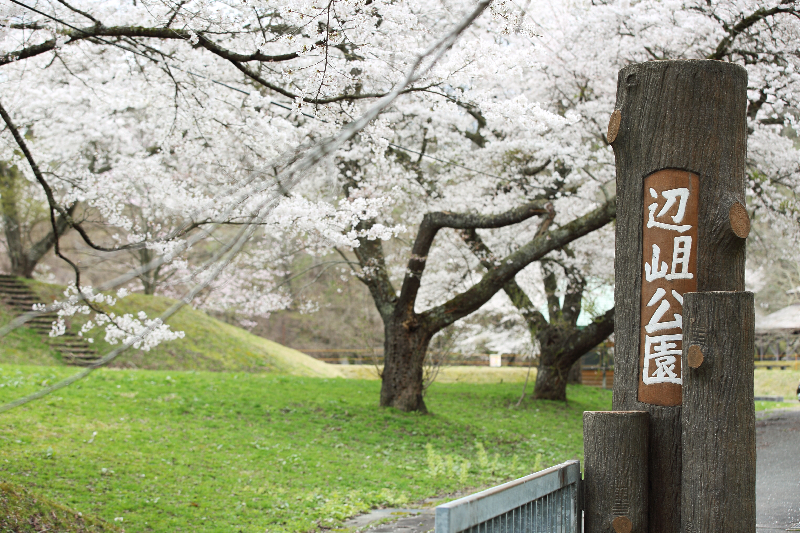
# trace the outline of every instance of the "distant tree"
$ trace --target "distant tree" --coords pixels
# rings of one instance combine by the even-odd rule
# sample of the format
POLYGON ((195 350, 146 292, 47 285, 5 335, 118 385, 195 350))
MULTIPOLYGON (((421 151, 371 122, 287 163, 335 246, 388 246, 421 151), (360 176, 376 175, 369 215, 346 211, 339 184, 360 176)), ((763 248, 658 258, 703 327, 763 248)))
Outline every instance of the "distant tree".
MULTIPOLYGON (((2 211, 2 221, 5 249, 11 268, 9 273, 15 276, 31 278, 36 267, 46 254, 52 250, 57 236, 65 234, 70 227, 65 217, 61 215, 56 217, 54 228, 47 215, 47 210, 42 208, 42 202, 32 198, 31 192, 32 186, 15 166, 0 162, 0 204, 2 211)), ((66 211, 70 215, 74 215, 77 203, 73 203, 66 211)))

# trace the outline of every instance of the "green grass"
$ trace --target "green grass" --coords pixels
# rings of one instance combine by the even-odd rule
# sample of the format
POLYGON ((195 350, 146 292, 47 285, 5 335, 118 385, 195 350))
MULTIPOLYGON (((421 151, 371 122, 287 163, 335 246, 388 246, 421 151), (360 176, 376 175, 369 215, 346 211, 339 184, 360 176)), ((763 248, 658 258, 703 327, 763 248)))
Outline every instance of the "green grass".
POLYGON ((782 396, 787 400, 797 400, 796 391, 800 377, 800 371, 773 369, 769 370, 763 369, 755 369, 755 396, 782 396))
POLYGON ((35 495, 21 487, 6 483, 0 483, 0 531, 11 533, 38 533, 48 531, 78 533, 121 533, 121 529, 101 520, 67 508, 40 496, 35 495))
MULTIPOLYGON (((111 523, 118 517, 128 533, 143 531, 301 531, 337 526, 345 518, 376 506, 402 506, 462 489, 492 485, 573 458, 582 458, 582 415, 584 410, 608 410, 611 402, 611 392, 579 386, 569 388, 570 403, 527 401, 519 408, 513 407, 521 390, 520 384, 433 384, 426 399, 432 416, 409 414, 376 407, 380 383, 376 381, 313 378, 268 374, 114 370, 98 370, 83 382, 0 416, 0 479, 26 487, 83 513, 92 513, 111 523)), ((0 401, 4 402, 31 392, 74 371, 66 367, 0 366, 0 401)))
POLYGON ((756 411, 761 411, 777 409, 795 409, 800 408, 800 404, 797 400, 796 390, 800 379, 800 371, 773 369, 769 370, 760 368, 755 370, 755 396, 780 396, 784 397, 785 402, 755 402, 756 411))
MULTIPOLYGON (((21 327, 14 330, 0 340, 0 363, 39 365, 49 365, 58 364, 61 360, 61 356, 54 350, 33 330, 25 327, 21 327)), ((17 315, 9 311, 6 306, 0 303, 0 326, 8 323, 17 315)))
MULTIPOLYGON (((174 331, 185 331, 186 337, 165 343, 147 352, 131 349, 119 357, 111 366, 143 369, 277 372, 305 376, 336 377, 340 374, 335 366, 322 363, 304 354, 215 319, 200 311, 187 306, 174 315, 168 322, 174 331)), ((29 328, 19 328, 3 339, 0 354, 0 363, 54 365, 62 359, 44 340, 29 328)), ((156 317, 174 303, 170 298, 132 294, 117 301, 116 305, 108 310, 120 315, 127 313, 135 314, 143 309, 151 319, 156 317)), ((22 280, 47 304, 60 297, 64 288, 31 280, 22 280)), ((100 355, 107 353, 115 347, 104 341, 102 334, 95 334, 94 346, 100 355)), ((80 315, 71 320, 71 330, 77 332, 88 317, 80 315)), ((0 304, 0 324, 8 323, 14 316, 0 304)))

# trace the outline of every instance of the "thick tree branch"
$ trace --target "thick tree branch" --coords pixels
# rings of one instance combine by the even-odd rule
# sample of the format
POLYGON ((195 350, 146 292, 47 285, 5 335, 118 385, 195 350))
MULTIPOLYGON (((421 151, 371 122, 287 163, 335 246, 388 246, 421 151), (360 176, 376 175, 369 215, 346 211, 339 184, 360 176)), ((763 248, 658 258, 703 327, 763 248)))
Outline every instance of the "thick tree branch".
MULTIPOLYGON (((82 28, 58 31, 68 38, 67 45, 89 39, 108 37, 148 38, 163 40, 175 40, 190 41, 195 35, 199 42, 194 46, 203 48, 228 61, 245 62, 257 61, 262 62, 280 62, 295 59, 300 56, 294 52, 284 54, 270 55, 257 51, 250 53, 239 53, 224 48, 200 33, 193 33, 187 30, 159 27, 120 26, 111 26, 95 25, 82 28)), ((31 57, 54 50, 57 46, 56 39, 50 39, 42 43, 23 48, 0 57, 0 66, 14 61, 31 57)))
MULTIPOLYGON (((368 287, 378 310, 384 319, 388 318, 394 311, 397 298, 395 289, 391 282, 386 266, 382 243, 379 239, 370 240, 366 238, 359 238, 359 246, 353 250, 362 269, 357 278, 368 287)), ((359 230, 368 229, 371 223, 362 221, 355 229, 359 230)))
POLYGON ((576 330, 574 334, 570 336, 568 344, 563 354, 563 360, 560 361, 562 368, 569 369, 578 359, 607 338, 614 331, 615 315, 615 308, 611 308, 603 316, 595 318, 594 321, 585 328, 581 330, 576 330))
POLYGON ((436 235, 441 228, 449 228, 466 230, 480 228, 499 228, 519 223, 537 215, 548 214, 552 212, 552 204, 546 200, 536 200, 505 212, 494 215, 466 214, 443 212, 426 213, 419 227, 416 239, 412 248, 398 303, 400 307, 410 306, 412 311, 420 285, 423 272, 426 266, 427 257, 436 235))
MULTIPOLYGON (((51 230, 30 248, 26 253, 28 261, 34 265, 54 246, 57 238, 65 233, 70 227, 68 220, 63 216, 59 215, 56 220, 56 224, 55 231, 51 230)), ((78 205, 77 202, 66 209, 67 213, 71 218, 78 205)))
MULTIPOLYGON (((205 49, 215 55, 228 61, 250 79, 277 93, 293 100, 299 98, 306 103, 318 105, 340 102, 379 98, 386 96, 386 92, 344 94, 323 98, 315 98, 303 97, 263 78, 254 70, 247 67, 244 63, 253 62, 270 63, 288 61, 300 57, 294 52, 285 54, 269 55, 258 51, 246 54, 232 51, 224 48, 202 34, 180 29, 127 26, 109 27, 99 25, 62 31, 61 33, 69 38, 67 44, 87 40, 100 40, 106 44, 115 44, 101 40, 106 37, 133 38, 147 38, 165 40, 177 40, 190 41, 196 37, 198 42, 192 46, 205 49)), ((19 60, 36 56, 56 49, 57 45, 55 38, 42 43, 34 45, 0 56, 0 66, 19 60)), ((406 88, 400 94, 429 90, 432 86, 406 88)))
POLYGON ((428 327, 433 331, 437 331, 478 309, 521 270, 532 262, 540 259, 550 252, 560 248, 577 239, 604 226, 616 217, 616 198, 614 197, 595 210, 561 227, 535 238, 488 271, 477 284, 443 304, 422 313, 422 318, 428 322, 428 327))
MULTIPOLYGON (((513 305, 518 309, 528 325, 529 329, 538 329, 547 325, 547 321, 542 313, 536 308, 527 295, 516 282, 514 278, 503 285, 503 289, 511 300, 513 305)), ((476 256, 487 271, 492 269, 495 265, 496 257, 493 253, 483 241, 474 229, 461 231, 462 238, 476 256)))
POLYGON ((739 35, 757 23, 770 16, 778 14, 798 14, 797 8, 793 6, 794 0, 784 1, 781 5, 767 9, 762 8, 755 11, 742 19, 732 27, 725 27, 728 35, 720 41, 717 47, 713 53, 707 56, 707 59, 716 60, 722 60, 728 54, 733 43, 739 35))

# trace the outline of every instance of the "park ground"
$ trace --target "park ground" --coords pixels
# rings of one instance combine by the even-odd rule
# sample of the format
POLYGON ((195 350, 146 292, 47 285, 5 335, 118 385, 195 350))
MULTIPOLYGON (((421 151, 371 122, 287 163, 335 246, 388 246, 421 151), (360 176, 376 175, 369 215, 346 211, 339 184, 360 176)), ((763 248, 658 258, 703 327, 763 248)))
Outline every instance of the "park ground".
MULTIPOLYGON (((187 339, 165 344, 147 353, 134 352, 116 362, 117 368, 101 369, 76 384, 0 416, 0 531, 129 531, 273 532, 341 529, 348 517, 379 507, 417 507, 506 481, 569 459, 583 459, 582 415, 585 410, 608 410, 611 405, 611 391, 577 385, 568 387, 568 403, 530 400, 535 372, 524 368, 444 367, 426 393, 428 417, 377 407, 380 384, 375 366, 328 365, 186 307, 170 321, 176 329, 186 331, 187 339), (1 521, 27 522, 27 530, 1 521), (517 405, 528 377, 527 398, 517 405)), ((0 355, 0 405, 39 390, 78 371, 58 363, 59 357, 42 337, 23 327, 4 338, 0 355)), ((793 397, 800 371, 758 369, 755 374, 756 395, 793 397)), ((131 295, 112 309, 119 314, 143 307, 152 317, 172 303, 166 298, 131 295)), ((61 288, 36 282, 28 282, 44 301, 51 300, 61 288)), ((756 409, 795 406, 796 402, 757 402, 756 409)), ((101 354, 112 347, 99 338, 95 344, 101 354)), ((0 307, 0 324, 12 317, 0 307)))
MULTIPOLYGON (((341 527, 346 518, 373 508, 417 506, 426 499, 489 486, 570 459, 582 459, 582 411, 610 409, 611 392, 583 386, 569 386, 569 403, 526 400, 517 408, 525 373, 517 369, 447 369, 425 397, 432 414, 426 417, 376 407, 380 383, 375 379, 314 378, 265 373, 126 370, 105 369, 66 389, 3 415, 0 431, 0 478, 83 513, 96 516, 127 531, 306 531, 341 527), (484 383, 474 383, 476 373, 484 383)), ((0 366, 0 401, 5 402, 34 391, 76 371, 66 367, 7 365, 0 366)), ((756 374, 757 394, 790 396, 782 389, 795 386, 800 372, 761 369, 756 374)), ((777 405, 759 402, 759 410, 777 405)))

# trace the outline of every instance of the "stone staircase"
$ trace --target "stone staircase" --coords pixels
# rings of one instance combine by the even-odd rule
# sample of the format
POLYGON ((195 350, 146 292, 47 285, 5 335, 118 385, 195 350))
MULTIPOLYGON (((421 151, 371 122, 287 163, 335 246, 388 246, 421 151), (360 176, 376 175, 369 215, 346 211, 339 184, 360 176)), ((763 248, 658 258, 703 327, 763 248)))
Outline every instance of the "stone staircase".
MULTIPOLYGON (((50 346, 61 354, 65 363, 78 366, 87 366, 101 358, 86 340, 68 330, 61 336, 54 338, 48 337, 53 322, 57 317, 56 313, 48 313, 34 318, 27 322, 25 326, 37 332, 50 346)), ((0 274, 0 300, 8 307, 21 314, 32 310, 32 306, 40 301, 31 289, 16 277, 0 274)))

